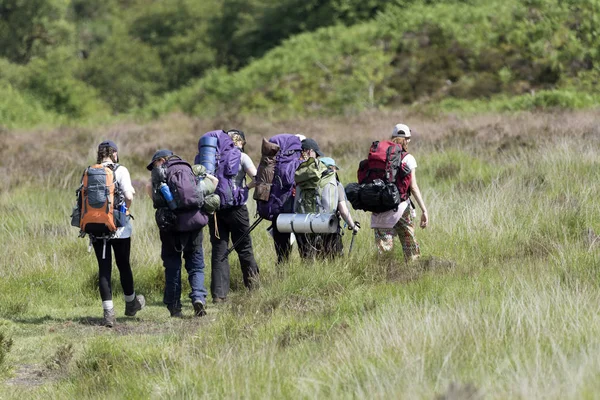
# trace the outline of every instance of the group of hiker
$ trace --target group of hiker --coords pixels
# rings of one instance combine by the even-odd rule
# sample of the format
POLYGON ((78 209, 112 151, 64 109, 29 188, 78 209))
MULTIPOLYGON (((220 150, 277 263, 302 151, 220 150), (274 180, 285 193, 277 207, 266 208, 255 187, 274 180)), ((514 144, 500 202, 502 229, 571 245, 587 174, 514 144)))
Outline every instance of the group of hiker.
MULTIPOLYGON (((416 160, 407 150, 412 136, 410 127, 397 123, 389 140, 373 142, 367 158, 360 163, 357 174, 358 182, 342 186, 337 173, 339 169, 334 159, 325 156, 316 141, 299 134, 281 134, 262 140, 261 157, 258 168, 244 151, 246 140, 244 132, 238 129, 210 131, 201 137, 198 144, 198 152, 192 165, 168 149, 157 150, 147 166, 150 176, 148 192, 152 199, 161 243, 161 255, 165 273, 164 302, 172 317, 182 317, 181 288, 181 270, 184 263, 191 290, 190 296, 195 316, 205 316, 208 293, 204 283, 203 228, 208 225, 211 247, 211 273, 210 292, 213 303, 226 303, 230 285, 230 266, 227 257, 233 249, 237 252, 245 286, 250 291, 259 284, 259 268, 254 255, 250 231, 264 219, 272 222, 268 230, 273 239, 278 264, 288 260, 295 240, 301 259, 334 258, 343 254, 342 223, 356 236, 361 225, 353 220, 347 202, 351 203, 354 209, 372 212, 371 222, 377 247, 381 254, 393 250, 393 236, 399 236, 406 261, 416 259, 421 255, 414 228, 415 209, 411 196, 422 211, 420 225, 424 229, 428 224, 428 214, 416 180, 416 160), (247 204, 252 187, 258 218, 251 226, 247 204)), ((116 321, 111 288, 112 254, 113 250, 125 299, 125 316, 133 316, 145 306, 145 297, 135 293, 130 257, 132 227, 130 209, 135 192, 127 168, 119 164, 118 146, 109 140, 99 144, 96 163, 84 170, 71 223, 80 228, 80 237, 88 235, 98 261, 100 293, 104 312, 102 324, 111 328, 116 321)))

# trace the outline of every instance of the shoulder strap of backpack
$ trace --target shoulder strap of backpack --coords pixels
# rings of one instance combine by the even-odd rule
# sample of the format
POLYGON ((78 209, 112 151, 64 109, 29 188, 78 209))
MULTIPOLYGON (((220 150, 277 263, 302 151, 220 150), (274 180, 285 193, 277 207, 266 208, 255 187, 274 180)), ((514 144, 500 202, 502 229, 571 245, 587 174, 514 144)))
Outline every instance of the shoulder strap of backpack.
POLYGON ((391 160, 392 152, 393 150, 397 150, 399 147, 401 152, 402 150, 401 146, 394 144, 387 147, 386 152, 386 157, 385 161, 386 165, 386 179, 390 182, 394 182, 396 177, 397 168, 394 164, 396 160, 391 160))
POLYGON ((402 167, 402 163, 405 158, 409 153, 401 149, 400 152, 400 156, 394 160, 396 165, 392 162, 391 166, 390 164, 391 170, 391 174, 392 180, 389 182, 396 182, 398 172, 402 173, 403 172, 402 167))

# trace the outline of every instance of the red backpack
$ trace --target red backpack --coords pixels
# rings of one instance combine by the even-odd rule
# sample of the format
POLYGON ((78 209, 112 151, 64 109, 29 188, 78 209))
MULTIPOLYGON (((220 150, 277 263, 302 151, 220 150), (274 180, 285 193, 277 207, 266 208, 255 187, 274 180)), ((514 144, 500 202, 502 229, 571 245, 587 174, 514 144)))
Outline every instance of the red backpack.
POLYGON ((402 201, 408 200, 410 193, 410 185, 412 176, 403 161, 409 153, 402 150, 402 146, 389 141, 376 141, 372 143, 369 151, 368 158, 360 162, 357 174, 359 184, 372 183, 375 179, 380 179, 387 183, 394 183, 397 187, 402 201))

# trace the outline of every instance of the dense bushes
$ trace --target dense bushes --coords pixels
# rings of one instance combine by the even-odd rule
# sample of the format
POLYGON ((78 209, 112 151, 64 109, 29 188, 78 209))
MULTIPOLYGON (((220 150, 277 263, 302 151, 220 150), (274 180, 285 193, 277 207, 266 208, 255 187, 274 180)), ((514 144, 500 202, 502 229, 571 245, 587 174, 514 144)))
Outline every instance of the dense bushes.
MULTIPOLYGON (((445 99, 491 99, 500 96, 529 94, 507 104, 507 108, 565 107, 574 108, 595 104, 596 97, 579 92, 594 93, 600 77, 598 42, 593 12, 600 0, 570 1, 475 1, 415 2, 409 6, 402 2, 378 17, 375 21, 350 27, 325 28, 314 33, 296 36, 247 67, 233 74, 222 71, 213 74, 180 93, 179 104, 187 112, 208 114, 227 110, 234 113, 259 112, 277 116, 289 113, 309 114, 350 112, 365 108, 439 101, 445 99)), ((171 96, 170 104, 177 104, 171 96)))
POLYGON ((428 104, 467 105, 461 100, 490 101, 490 105, 504 104, 507 109, 545 107, 579 107, 597 104, 595 94, 600 87, 600 39, 596 13, 600 8, 600 0, 325 0, 225 0, 154 2, 142 0, 35 0, 27 2, 0 0, 0 87, 32 111, 25 119, 10 100, 0 100, 0 125, 26 125, 52 114, 52 120, 78 119, 137 110, 152 116, 177 109, 206 116, 256 113, 273 116, 352 113, 369 108, 428 104))

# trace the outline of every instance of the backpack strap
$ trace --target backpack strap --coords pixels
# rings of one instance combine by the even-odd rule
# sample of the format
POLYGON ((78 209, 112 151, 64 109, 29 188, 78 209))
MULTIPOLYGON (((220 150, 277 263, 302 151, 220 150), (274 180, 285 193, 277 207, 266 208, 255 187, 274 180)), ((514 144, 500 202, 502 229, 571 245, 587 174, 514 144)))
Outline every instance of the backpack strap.
MULTIPOLYGON (((399 147, 400 147, 400 156, 399 156, 397 165, 393 165, 393 162, 390 161, 389 170, 390 168, 391 180, 388 182, 396 182, 398 171, 401 171, 402 162, 404 159, 409 153, 405 151, 399 145, 395 145, 399 147)), ((390 150, 392 147, 391 145, 388 149, 388 153, 386 155, 386 160, 388 160, 389 160, 390 150)))
MULTIPOLYGON (((117 163, 110 163, 105 166, 107 167, 113 171, 113 182, 115 186, 115 192, 114 197, 115 197, 114 201, 113 208, 117 209, 124 200, 124 196, 121 189, 121 185, 119 183, 116 178, 116 171, 121 165, 117 163)), ((109 206, 111 205, 106 205, 109 206)))

